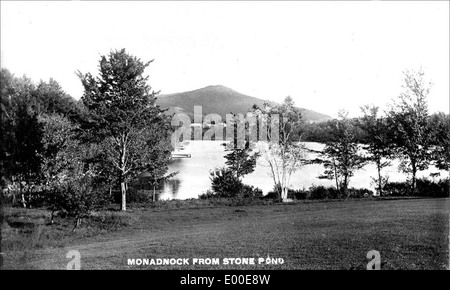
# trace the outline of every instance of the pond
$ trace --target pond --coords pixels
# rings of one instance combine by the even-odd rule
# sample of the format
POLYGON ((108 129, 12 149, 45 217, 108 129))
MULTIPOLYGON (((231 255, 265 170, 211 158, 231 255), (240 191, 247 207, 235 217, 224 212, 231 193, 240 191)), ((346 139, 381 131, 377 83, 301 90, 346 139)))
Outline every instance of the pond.
MULTIPOLYGON (((184 149, 177 153, 183 153, 190 154, 192 158, 174 158, 169 165, 169 172, 180 171, 177 175, 170 180, 160 186, 157 191, 159 200, 196 198, 201 194, 211 188, 210 171, 214 169, 225 165, 225 160, 224 156, 229 152, 224 151, 223 141, 199 141, 189 141, 184 143, 184 149)), ((335 186, 334 180, 320 179, 317 177, 322 174, 324 170, 323 164, 314 164, 301 167, 299 170, 293 173, 290 179, 290 187, 294 189, 306 189, 313 185, 335 186)), ((274 183, 270 173, 270 169, 264 163, 263 158, 259 158, 254 172, 244 177, 242 182, 260 188, 265 194, 273 189, 274 183)), ((375 191, 372 178, 377 175, 375 164, 369 164, 357 171, 354 176, 350 179, 349 187, 362 188, 367 188, 375 191)), ((398 172, 398 161, 394 160, 391 166, 383 169, 382 174, 389 176, 389 181, 405 181, 407 176, 404 173, 398 172)), ((325 145, 320 143, 310 142, 305 142, 305 147, 315 150, 322 150, 325 145)), ((423 171, 418 174, 419 177, 429 177, 430 173, 439 172, 435 167, 431 166, 428 170, 423 171)))

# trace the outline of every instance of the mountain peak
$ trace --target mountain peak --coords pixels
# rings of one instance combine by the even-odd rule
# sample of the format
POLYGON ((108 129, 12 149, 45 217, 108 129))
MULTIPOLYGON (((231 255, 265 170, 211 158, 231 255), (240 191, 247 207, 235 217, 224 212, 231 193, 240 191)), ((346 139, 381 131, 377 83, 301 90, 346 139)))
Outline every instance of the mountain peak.
POLYGON ((228 92, 235 92, 235 91, 225 86, 221 85, 211 85, 207 86, 199 90, 212 90, 228 92))
MULTIPOLYGON (((244 114, 250 110, 254 104, 260 107, 264 106, 265 101, 257 98, 242 94, 227 87, 222 85, 210 85, 203 88, 191 91, 179 93, 163 95, 158 96, 156 103, 163 108, 167 108, 169 114, 181 112, 185 113, 192 117, 193 117, 194 113, 193 111, 195 106, 202 106, 202 115, 213 114, 217 114, 224 118, 226 114, 233 113, 237 113, 244 114)), ((318 122, 331 119, 331 117, 320 113, 305 109, 301 109, 305 121, 318 122)))

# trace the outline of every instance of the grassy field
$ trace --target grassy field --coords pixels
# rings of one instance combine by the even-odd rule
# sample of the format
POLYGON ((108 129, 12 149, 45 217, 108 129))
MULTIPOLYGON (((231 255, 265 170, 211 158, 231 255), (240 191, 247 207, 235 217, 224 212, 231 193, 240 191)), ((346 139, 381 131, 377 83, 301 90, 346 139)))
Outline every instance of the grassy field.
POLYGON ((17 208, 4 208, 5 221, 2 227, 3 269, 65 269, 69 259, 65 257, 69 250, 77 250, 81 253, 81 269, 365 269, 369 260, 366 256, 369 250, 380 251, 382 269, 446 269, 449 261, 448 252, 450 198, 433 199, 399 199, 395 200, 359 199, 342 201, 302 202, 287 204, 267 204, 244 206, 215 206, 203 201, 168 202, 160 203, 155 206, 133 207, 127 212, 97 212, 90 220, 85 220, 80 228, 71 233, 72 221, 59 219, 52 225, 47 225, 49 213, 43 210, 29 210, 17 208), (192 258, 245 258, 282 258, 285 263, 274 265, 192 265, 192 258), (127 258, 189 258, 190 265, 176 266, 127 266, 127 258))

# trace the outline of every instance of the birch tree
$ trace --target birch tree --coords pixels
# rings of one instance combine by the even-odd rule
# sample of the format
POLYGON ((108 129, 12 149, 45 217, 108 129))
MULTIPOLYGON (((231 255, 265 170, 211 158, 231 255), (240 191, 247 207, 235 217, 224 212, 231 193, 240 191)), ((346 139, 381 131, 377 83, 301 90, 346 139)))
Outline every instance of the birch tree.
POLYGON ((258 148, 261 155, 270 169, 270 173, 275 187, 279 193, 282 201, 288 201, 288 190, 291 175, 305 164, 305 148, 303 144, 294 140, 299 140, 299 133, 298 129, 302 121, 300 110, 294 106, 292 98, 287 96, 281 106, 272 107, 267 104, 263 109, 258 109, 263 115, 260 121, 263 125, 258 128, 264 128, 264 135, 267 136, 267 142, 258 142, 258 148))

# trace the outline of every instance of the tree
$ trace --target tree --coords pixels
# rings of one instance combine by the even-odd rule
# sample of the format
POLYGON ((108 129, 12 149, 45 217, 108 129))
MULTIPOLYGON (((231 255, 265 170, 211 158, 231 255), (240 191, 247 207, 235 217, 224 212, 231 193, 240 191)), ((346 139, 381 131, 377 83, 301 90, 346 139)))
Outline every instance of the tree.
POLYGON ((126 183, 138 173, 143 171, 146 164, 151 163, 150 159, 144 160, 141 152, 145 152, 145 146, 152 147, 152 140, 143 140, 141 135, 147 128, 160 126, 163 112, 155 103, 156 99, 156 94, 147 83, 149 77, 142 75, 151 62, 144 62, 123 50, 112 51, 108 56, 102 56, 99 65, 99 77, 93 77, 90 73, 86 74, 78 73, 85 90, 81 100, 89 112, 89 120, 82 126, 93 138, 104 141, 109 160, 116 170, 121 190, 122 201, 121 210, 126 211, 126 183))
POLYGON ((31 105, 34 111, 40 114, 59 114, 64 116, 71 121, 78 121, 80 117, 81 111, 80 104, 79 106, 78 102, 65 92, 57 81, 51 78, 48 82, 41 81, 36 87, 32 94, 33 101, 31 105))
MULTIPOLYGON (((256 165, 256 161, 259 156, 259 152, 251 153, 254 146, 254 140, 251 140, 250 135, 252 134, 251 130, 257 130, 253 127, 257 124, 251 124, 251 119, 246 120, 240 118, 238 114, 232 114, 233 116, 229 125, 233 127, 233 142, 230 147, 231 152, 225 155, 227 169, 231 171, 235 176, 237 181, 241 181, 241 177, 249 174, 253 172, 256 165)), ((251 112, 249 115, 253 116, 251 112)))
POLYGON ((55 209, 62 211, 69 217, 75 218, 75 224, 73 230, 75 230, 81 223, 82 218, 88 216, 90 212, 101 200, 101 194, 102 188, 95 184, 96 177, 95 172, 89 170, 85 172, 81 172, 73 171, 74 175, 67 178, 56 187, 55 187, 53 192, 57 195, 54 199, 55 203, 55 209))
POLYGON ((43 129, 42 143, 43 145, 43 151, 41 155, 42 161, 42 165, 41 169, 42 175, 42 184, 46 190, 45 199, 51 211, 51 223, 53 223, 54 213, 61 208, 61 204, 64 202, 63 195, 63 185, 67 183, 67 179, 74 176, 73 171, 79 168, 81 161, 80 148, 81 144, 75 139, 75 132, 76 126, 64 117, 56 114, 48 115, 40 115, 38 119, 43 129))
POLYGON ((2 139, 0 152, 1 156, 1 163, 2 183, 15 182, 20 181, 29 183, 38 179, 41 175, 39 171, 42 153, 42 145, 40 141, 42 138, 42 130, 41 125, 38 121, 40 115, 55 113, 68 116, 74 116, 79 114, 80 108, 78 104, 75 100, 65 93, 56 81, 51 78, 48 83, 41 81, 37 87, 30 79, 25 76, 21 77, 16 77, 6 69, 1 69, 1 119, 2 139))
POLYGON ((14 172, 18 180, 30 182, 39 178, 41 162, 40 154, 42 151, 42 144, 41 140, 42 136, 42 129, 39 123, 37 114, 30 112, 26 104, 21 104, 17 111, 15 133, 16 146, 13 154, 14 164, 14 172))
POLYGON ((143 146, 147 150, 143 155, 147 154, 146 159, 150 159, 152 162, 145 164, 145 172, 147 173, 148 181, 153 188, 153 201, 155 201, 156 192, 156 188, 161 182, 165 182, 179 173, 178 171, 167 174, 168 170, 168 164, 171 158, 172 147, 171 142, 171 138, 172 132, 169 117, 162 114, 163 119, 161 123, 166 125, 164 126, 152 127, 147 130, 145 140, 151 140, 151 146, 143 146))
POLYGON ((302 121, 300 110, 294 106, 292 98, 287 96, 282 105, 273 107, 266 103, 264 108, 260 110, 264 117, 262 121, 266 125, 261 126, 268 129, 265 133, 268 142, 259 142, 258 147, 259 151, 270 168, 271 175, 274 182, 274 186, 278 191, 282 201, 288 201, 287 194, 291 174, 300 168, 305 163, 305 153, 306 149, 302 143, 293 141, 299 138, 294 133, 300 134, 298 130, 302 121))
POLYGON ((91 162, 93 158, 98 155, 99 147, 95 144, 82 143, 78 138, 78 129, 79 125, 73 123, 65 117, 58 114, 44 115, 39 116, 39 121, 43 128, 43 134, 42 141, 44 149, 42 155, 42 165, 43 185, 46 190, 45 197, 46 202, 51 212, 51 222, 52 224, 55 211, 63 211, 67 216, 75 218, 75 223, 74 230, 80 223, 82 218, 88 215, 91 209, 97 205, 102 201, 105 201, 103 193, 105 186, 100 175, 103 172, 97 167, 102 164, 95 162, 91 162))
POLYGON ((1 69, 1 122, 2 138, 0 146, 0 161, 1 167, 2 185, 20 183, 21 187, 25 183, 35 181, 38 177, 40 164, 39 153, 41 150, 40 137, 41 139, 41 130, 37 121, 37 114, 30 109, 32 91, 36 88, 29 78, 25 77, 17 78, 6 69, 1 69))
POLYGON ((431 126, 430 130, 432 131, 432 158, 436 167, 441 170, 450 170, 450 115, 442 113, 437 113, 430 116, 429 126, 431 126))
POLYGON ((359 148, 352 133, 351 123, 347 116, 347 113, 341 111, 339 114, 339 120, 335 120, 334 125, 334 129, 332 132, 332 141, 327 142, 323 151, 323 153, 327 159, 322 161, 325 168, 324 174, 318 178, 335 179, 336 187, 344 196, 348 196, 348 184, 355 171, 363 167, 365 163, 365 159, 358 153, 359 148))
POLYGON ((424 78, 424 72, 420 70, 416 72, 410 71, 404 71, 404 83, 403 87, 404 91, 398 96, 398 101, 391 105, 390 111, 388 113, 388 118, 392 140, 395 145, 395 153, 401 161, 400 168, 403 172, 411 174, 411 189, 413 193, 416 191, 417 172, 428 168, 430 161, 430 151, 431 131, 428 122, 428 118, 427 97, 430 91, 431 84, 426 82, 424 78))
POLYGON ((235 176, 237 180, 241 180, 241 176, 242 177, 251 173, 254 171, 256 165, 256 161, 259 156, 258 152, 251 154, 251 149, 247 148, 243 149, 235 148, 229 153, 224 158, 228 161, 224 162, 235 176))
POLYGON ((390 143, 387 124, 385 119, 380 118, 378 115, 379 108, 374 106, 367 106, 362 107, 363 116, 360 121, 360 126, 366 133, 365 144, 364 148, 369 154, 367 160, 374 162, 377 168, 377 176, 374 180, 377 184, 377 190, 379 195, 382 195, 382 190, 387 179, 382 177, 381 170, 391 164, 389 160, 392 156, 392 149, 390 143))

